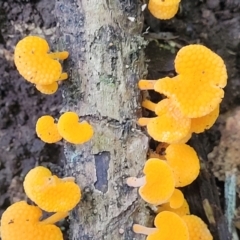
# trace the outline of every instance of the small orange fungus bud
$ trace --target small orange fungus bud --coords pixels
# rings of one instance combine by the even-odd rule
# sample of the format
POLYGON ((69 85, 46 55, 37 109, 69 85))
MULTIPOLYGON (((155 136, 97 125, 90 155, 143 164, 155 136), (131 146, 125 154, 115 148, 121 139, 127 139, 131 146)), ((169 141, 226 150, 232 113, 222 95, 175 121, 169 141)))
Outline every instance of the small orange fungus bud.
POLYGON ((80 144, 84 143, 88 141, 92 138, 94 132, 92 126, 88 123, 85 121, 78 123, 79 119, 78 115, 74 112, 66 112, 60 116, 58 123, 57 125, 58 129, 58 130, 61 136, 67 141, 74 144, 80 144))
POLYGON ((190 214, 189 206, 185 198, 182 205, 180 208, 178 208, 174 209, 170 207, 170 206, 169 202, 163 204, 159 206, 158 205, 158 209, 157 212, 168 211, 174 212, 175 213, 180 216, 184 216, 185 215, 190 214))
POLYGON ((61 140, 62 138, 58 131, 57 126, 54 122, 54 118, 48 115, 47 115, 39 118, 36 124, 36 132, 39 138, 43 141, 47 143, 55 143, 61 140))
POLYGON ((183 204, 184 202, 184 196, 182 192, 178 189, 175 189, 170 199, 169 200, 169 204, 171 208, 176 209, 180 208, 183 204))
POLYGON ((148 236, 146 240, 170 240, 168 239, 175 240, 190 240, 187 226, 180 216, 172 212, 167 211, 163 211, 157 215, 154 221, 156 228, 149 228, 136 224, 133 225, 133 230, 136 234, 137 233, 148 235, 148 236))
POLYGON ((173 18, 177 12, 178 11, 179 5, 180 0, 150 0, 148 6, 149 10, 152 14, 155 17, 159 19, 165 20, 173 18))
POLYGON ((187 215, 182 217, 183 220, 186 224, 188 228, 190 239, 199 240, 213 240, 213 237, 210 232, 206 225, 199 217, 192 215, 187 215))
POLYGON ((48 85, 43 85, 37 84, 36 86, 37 90, 44 94, 49 94, 47 95, 53 94, 57 91, 58 87, 58 83, 56 82, 53 83, 48 85))
POLYGON ((49 47, 47 42, 43 38, 35 36, 29 36, 19 41, 15 48, 14 59, 15 64, 20 74, 28 81, 35 84, 48 85, 59 80, 63 80, 67 78, 67 73, 62 73, 62 69, 61 65, 57 59, 62 60, 68 58, 68 52, 49 53, 49 47))
POLYGON ((154 205, 159 205, 163 203, 167 202, 172 195, 174 190, 175 184, 173 175, 171 169, 165 161, 156 158, 148 159, 143 170, 145 177, 139 178, 131 177, 127 179, 127 184, 132 187, 139 187, 139 193, 142 198, 147 202, 154 205))
POLYGON ((56 176, 51 173, 46 167, 39 166, 29 171, 25 178, 23 185, 27 196, 34 202, 42 209, 49 212, 65 212, 69 211, 75 207, 81 198, 81 192, 79 186, 74 182, 74 178, 70 178, 60 179, 56 176))
POLYGON ((198 157, 194 149, 188 145, 179 143, 180 144, 172 144, 167 147, 166 152, 166 156, 167 162, 172 169, 173 173, 175 179, 176 187, 183 187, 192 183, 197 177, 199 173, 200 169, 200 162, 198 157))
POLYGON ((42 216, 42 212, 39 207, 35 206, 30 206, 25 201, 21 201, 16 203, 7 208, 7 210, 2 214, 1 223, 1 240, 30 240, 34 239, 49 240, 49 239, 54 240, 63 240, 63 236, 61 230, 56 226, 52 224, 46 223, 39 221, 42 216))

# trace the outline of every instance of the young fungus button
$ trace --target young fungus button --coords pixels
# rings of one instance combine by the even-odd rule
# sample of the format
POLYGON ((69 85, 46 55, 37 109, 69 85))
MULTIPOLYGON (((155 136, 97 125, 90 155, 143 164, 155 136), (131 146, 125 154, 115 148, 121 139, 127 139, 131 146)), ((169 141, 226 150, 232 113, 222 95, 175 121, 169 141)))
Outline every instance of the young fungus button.
POLYGON ((48 115, 46 115, 41 117, 37 120, 36 127, 36 132, 38 137, 43 141, 47 143, 55 143, 61 140, 62 138, 58 131, 57 126, 54 122, 54 118, 48 115))
POLYGON ((194 149, 186 144, 182 144, 178 143, 180 144, 173 144, 169 145, 166 149, 166 157, 165 155, 168 164, 172 170, 175 180, 176 187, 183 187, 190 184, 196 179, 199 174, 200 168, 200 162, 198 157, 194 149))
POLYGON ((42 209, 48 212, 66 212, 71 210, 77 205, 81 198, 81 191, 79 186, 74 182, 74 178, 70 177, 61 179, 51 173, 46 167, 38 166, 28 172, 26 176, 23 184, 26 195, 42 209))
POLYGON ((42 211, 36 206, 32 206, 28 205, 24 200, 19 202, 15 203, 6 209, 6 211, 2 214, 1 223, 1 239, 4 240, 34 240, 32 239, 39 240, 63 240, 63 236, 61 230, 56 226, 52 223, 44 223, 39 220, 42 216, 42 211))
POLYGON ((127 179, 127 184, 132 187, 139 187, 139 193, 143 200, 151 204, 155 205, 159 205, 163 203, 167 202, 172 195, 174 191, 175 183, 173 175, 171 169, 165 161, 160 160, 156 158, 150 158, 145 164, 143 171, 145 175, 144 177, 140 178, 131 177, 127 179))
POLYGON ((84 143, 88 141, 92 138, 94 132, 92 126, 88 123, 85 121, 79 123, 79 119, 78 115, 74 112, 64 112, 59 119, 57 126, 59 132, 62 137, 67 141, 74 144, 80 144, 84 143))
POLYGON ((49 48, 48 44, 46 40, 40 37, 36 36, 28 36, 21 40, 20 40, 16 46, 14 54, 14 61, 17 68, 20 74, 28 81, 35 84, 48 85, 59 80, 64 80, 68 78, 67 73, 62 73, 62 69, 61 65, 58 60, 63 60, 67 58, 69 54, 65 51, 63 52, 49 53, 49 48))

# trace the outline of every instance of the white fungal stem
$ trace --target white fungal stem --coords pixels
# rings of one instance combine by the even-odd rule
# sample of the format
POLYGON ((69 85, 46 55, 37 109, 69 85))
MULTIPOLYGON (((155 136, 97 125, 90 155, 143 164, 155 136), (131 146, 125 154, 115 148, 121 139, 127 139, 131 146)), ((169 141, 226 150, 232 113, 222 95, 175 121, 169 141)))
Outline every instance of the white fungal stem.
POLYGON ((146 184, 146 177, 137 178, 135 177, 129 177, 128 179, 127 177, 127 182, 126 182, 128 186, 133 187, 140 187, 146 184))
POLYGON ((66 177, 61 179, 64 181, 67 182, 75 182, 75 177, 66 177))
POLYGON ((60 76, 58 80, 58 81, 62 81, 67 79, 68 78, 68 74, 64 72, 60 75, 60 76))
POLYGON ((152 118, 147 118, 141 117, 143 118, 139 118, 138 121, 138 125, 143 127, 146 126, 147 126, 147 125, 151 119, 152 118))
POLYGON ((41 223, 48 224, 53 224, 65 218, 69 215, 69 212, 56 212, 56 213, 49 217, 41 221, 41 223))
POLYGON ((155 107, 156 109, 157 104, 152 102, 152 101, 145 99, 142 103, 142 107, 143 107, 151 111, 155 112, 155 107))
POLYGON ((64 52, 57 52, 49 53, 48 56, 53 59, 59 60, 63 60, 67 58, 68 58, 69 54, 67 51, 62 51, 64 52))
POLYGON ((133 232, 140 234, 149 235, 155 233, 157 230, 157 228, 151 228, 143 226, 138 224, 134 224, 133 227, 133 232))

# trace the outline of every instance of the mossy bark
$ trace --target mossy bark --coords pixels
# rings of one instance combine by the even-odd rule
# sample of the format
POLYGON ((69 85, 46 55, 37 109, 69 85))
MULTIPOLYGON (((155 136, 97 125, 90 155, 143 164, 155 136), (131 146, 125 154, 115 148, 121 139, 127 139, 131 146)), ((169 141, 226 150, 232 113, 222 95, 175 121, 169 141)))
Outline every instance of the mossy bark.
MULTIPOLYGON (((70 239, 86 240, 91 239, 121 240, 134 239, 132 228, 133 222, 145 224, 149 221, 149 211, 138 197, 137 190, 128 187, 125 182, 125 177, 140 175, 145 161, 148 148, 148 138, 139 129, 136 124, 136 120, 141 114, 140 93, 137 87, 138 79, 144 75, 146 69, 144 63, 144 47, 145 43, 141 36, 143 21, 140 1, 124 0, 57 0, 55 10, 60 35, 58 43, 59 48, 69 51, 70 55, 65 66, 70 78, 63 83, 64 111, 70 110, 78 113, 82 120, 87 120, 93 125, 95 132, 93 139, 88 143, 81 145, 65 144, 66 165, 67 173, 76 177, 76 181, 82 187, 82 199, 80 203, 70 216, 71 222, 70 239)), ((145 237, 138 235, 137 240, 145 239, 145 237)))

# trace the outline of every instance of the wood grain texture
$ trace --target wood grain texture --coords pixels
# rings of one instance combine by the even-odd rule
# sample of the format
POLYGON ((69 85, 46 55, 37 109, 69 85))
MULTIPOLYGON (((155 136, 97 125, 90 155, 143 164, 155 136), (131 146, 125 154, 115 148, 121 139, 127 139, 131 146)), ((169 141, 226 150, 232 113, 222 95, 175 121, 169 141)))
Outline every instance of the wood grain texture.
POLYGON ((77 145, 65 144, 66 166, 67 173, 76 177, 77 182, 81 186, 83 195, 82 200, 71 215, 71 228, 70 239, 75 240, 101 239, 112 240, 145 239, 145 236, 135 235, 132 231, 132 223, 138 223, 149 225, 149 211, 142 200, 138 198, 137 190, 127 187, 124 179, 128 176, 141 176, 148 148, 148 138, 136 125, 137 118, 141 116, 140 93, 137 87, 138 79, 146 73, 146 67, 144 63, 144 50, 145 43, 141 36, 143 21, 140 1, 125 0, 60 0, 56 2, 55 12, 58 24, 59 35, 58 44, 60 49, 68 50, 71 54, 64 68, 70 73, 69 80, 62 85, 63 90, 64 104, 63 111, 76 111, 82 119, 86 119, 93 125, 95 132, 93 139, 84 145, 77 145), (130 21, 127 17, 134 17, 136 21, 130 21))

